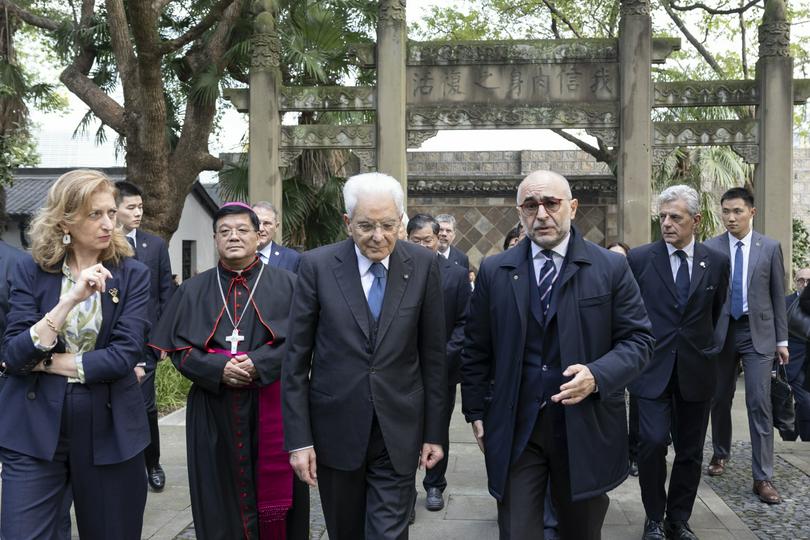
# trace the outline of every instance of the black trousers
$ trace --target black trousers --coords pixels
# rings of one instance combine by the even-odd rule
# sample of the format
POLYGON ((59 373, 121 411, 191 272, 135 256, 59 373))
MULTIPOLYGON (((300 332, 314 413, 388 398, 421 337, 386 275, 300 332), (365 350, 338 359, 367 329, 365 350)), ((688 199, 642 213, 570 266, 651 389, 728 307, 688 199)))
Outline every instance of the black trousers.
POLYGON ((0 460, 3 464, 2 473, 2 508, 0 512, 0 536, 4 540, 18 540, 34 538, 65 539, 65 519, 72 495, 75 511, 79 536, 84 540, 140 540, 147 490, 141 452, 123 463, 99 466, 93 464, 92 445, 93 431, 91 393, 83 384, 68 384, 62 415, 60 435, 53 461, 42 460, 6 449, 0 449, 0 460))
POLYGON ((150 432, 151 442, 144 451, 144 460, 147 468, 150 469, 159 464, 160 454, 160 441, 158 423, 158 413, 156 401, 155 379, 156 371, 156 365, 150 361, 145 368, 145 376, 141 381, 140 386, 144 399, 150 432))
POLYGON ((565 439, 555 435, 554 414, 563 414, 562 405, 550 404, 542 409, 525 450, 511 466, 503 499, 498 505, 498 522, 501 540, 544 540, 544 505, 547 486, 550 478, 552 497, 557 514, 559 537, 564 540, 597 540, 601 538, 601 530, 609 504, 609 497, 605 494, 579 501, 572 501, 567 446, 565 439))
POLYGON ((321 463, 317 464, 318 483, 329 540, 408 540, 408 521, 413 499, 415 472, 403 475, 395 471, 389 457, 378 422, 375 415, 364 465, 357 470, 345 471, 331 468, 321 463))
MULTIPOLYGON (((423 482, 423 486, 425 490, 432 488, 438 488, 443 492, 448 484, 445 477, 448 465, 449 457, 449 438, 443 445, 444 458, 432 468, 426 470, 425 476, 423 482)), ((448 431, 456 399, 456 385, 454 384, 448 387, 448 407, 446 411, 445 426, 448 431)))
POLYGON ((628 440, 629 460, 638 463, 639 426, 638 398, 631 394, 628 398, 628 408, 629 412, 628 423, 628 440))
POLYGON ((703 445, 705 439, 712 399, 701 401, 686 401, 681 394, 677 380, 677 363, 665 392, 657 399, 638 398, 639 406, 639 481, 644 508, 649 519, 662 521, 664 517, 677 521, 688 521, 691 515, 701 476, 703 445), (666 460, 668 441, 671 432, 675 455, 670 479, 668 493, 666 487, 667 467, 666 460))

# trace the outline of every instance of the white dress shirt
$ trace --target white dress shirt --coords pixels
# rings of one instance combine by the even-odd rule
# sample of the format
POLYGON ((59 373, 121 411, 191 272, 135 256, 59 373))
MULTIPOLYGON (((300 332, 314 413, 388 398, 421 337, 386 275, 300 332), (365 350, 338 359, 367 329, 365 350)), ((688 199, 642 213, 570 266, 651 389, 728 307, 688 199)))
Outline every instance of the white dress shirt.
MULTIPOLYGON (((561 241, 557 246, 551 248, 552 256, 556 271, 555 279, 559 274, 568 249, 570 238, 570 231, 561 241)), ((542 274, 541 270, 548 258, 542 252, 542 248, 532 241, 531 246, 531 251, 534 267, 535 276, 539 284, 539 280, 542 274)))
POLYGON ((742 283, 743 313, 748 315, 748 296, 747 292, 748 284, 748 270, 750 249, 752 241, 753 228, 743 239, 738 239, 730 233, 728 234, 730 254, 731 271, 729 280, 733 280, 735 265, 735 260, 737 248, 737 242, 740 241, 743 243, 742 248, 743 261, 742 270, 742 283))
MULTIPOLYGON (((358 268, 364 293, 367 301, 369 292, 374 280, 374 275, 370 272, 370 268, 373 262, 362 254, 357 245, 355 244, 354 248, 356 253, 358 264, 358 268)), ((390 255, 385 257, 382 261, 380 261, 385 268, 387 273, 389 266, 390 255)))
MULTIPOLYGON (((668 243, 666 243, 674 283, 677 281, 677 274, 680 267, 681 261, 680 257, 674 253, 680 248, 677 248, 668 243)), ((686 255, 690 279, 691 279, 694 257, 695 238, 694 240, 694 236, 688 245, 681 249, 686 255)))

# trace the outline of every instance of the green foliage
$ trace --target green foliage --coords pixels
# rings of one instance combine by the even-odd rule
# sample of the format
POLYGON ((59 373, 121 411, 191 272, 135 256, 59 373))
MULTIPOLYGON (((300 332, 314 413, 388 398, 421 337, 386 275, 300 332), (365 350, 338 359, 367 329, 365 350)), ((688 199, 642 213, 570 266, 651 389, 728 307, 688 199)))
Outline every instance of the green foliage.
POLYGON ((182 375, 176 369, 169 359, 158 362, 155 377, 155 382, 157 405, 159 414, 163 415, 185 406, 188 393, 191 386, 191 381, 182 375))
POLYGON ((807 267, 810 262, 810 232, 802 220, 794 217, 792 221, 792 267, 794 273, 803 268, 807 267))

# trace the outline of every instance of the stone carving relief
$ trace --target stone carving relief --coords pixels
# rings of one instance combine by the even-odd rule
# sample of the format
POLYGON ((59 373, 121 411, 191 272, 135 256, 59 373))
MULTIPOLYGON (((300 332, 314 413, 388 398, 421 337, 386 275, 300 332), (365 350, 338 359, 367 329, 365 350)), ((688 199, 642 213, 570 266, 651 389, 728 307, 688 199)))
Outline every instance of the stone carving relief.
POLYGON ((586 129, 586 133, 597 138, 607 147, 614 147, 618 145, 618 128, 593 128, 591 129, 586 129))
POLYGON ((707 106, 754 105, 759 102, 759 90, 755 80, 727 80, 723 81, 697 81, 654 83, 654 107, 707 106))
POLYGON ((775 56, 780 57, 790 57, 789 47, 790 43, 790 24, 784 21, 778 21, 776 22, 767 22, 760 25, 758 30, 759 44, 759 57, 775 56))
POLYGON ((303 149, 298 149, 296 150, 290 150, 292 151, 285 150, 281 151, 279 155, 279 167, 285 168, 290 167, 294 165, 297 158, 301 156, 303 149))
POLYGON ((407 144, 408 148, 419 148, 427 140, 437 135, 438 130, 408 130, 407 135, 407 144))
POLYGON ((379 20, 382 22, 387 22, 404 23, 406 19, 406 0, 379 0, 379 20))
POLYGON ((741 157, 742 157, 745 162, 749 164, 757 164, 760 160, 760 150, 758 144, 732 144, 732 150, 741 157))
POLYGON ((324 86, 322 87, 283 87, 280 96, 280 110, 285 111, 322 110, 374 110, 376 106, 376 93, 374 87, 350 87, 324 86))
MULTIPOLYGON (((422 179, 410 180, 408 184, 408 193, 416 195, 443 195, 456 194, 477 195, 514 195, 515 191, 520 180, 507 180, 483 178, 479 179, 447 180, 441 179, 422 179)), ((615 193, 617 189, 616 179, 595 178, 593 179, 577 179, 571 181, 571 188, 575 193, 592 192, 615 193)))
POLYGON ((276 29, 275 12, 272 1, 266 0, 259 0, 253 3, 252 9, 255 14, 253 33, 251 37, 251 69, 263 70, 279 68, 281 48, 279 37, 276 29))
POLYGON ((653 122, 653 142, 655 146, 667 147, 684 146, 727 145, 736 144, 749 144, 758 142, 757 124, 756 120, 739 120, 733 121, 679 122, 653 122))
POLYGON ((366 172, 373 172, 377 170, 376 155, 376 150, 356 150, 356 149, 351 152, 359 159, 360 168, 359 172, 363 173, 366 172))
POLYGON ((409 129, 455 129, 511 127, 540 128, 601 128, 618 126, 618 116, 615 106, 610 105, 600 106, 590 106, 582 104, 567 106, 549 106, 545 107, 478 104, 471 103, 452 107, 441 107, 409 108, 407 115, 407 124, 409 129))
POLYGON ((297 126, 282 126, 281 135, 281 147, 291 148, 374 148, 376 143, 376 127, 372 125, 341 126, 333 125, 299 125, 297 126))
POLYGON ((649 3, 648 0, 621 0, 621 16, 640 15, 650 15, 649 3))
POLYGON ((618 39, 574 39, 566 40, 479 41, 461 42, 423 42, 409 41, 407 61, 409 65, 497 64, 534 63, 561 63, 599 61, 618 61, 618 39))

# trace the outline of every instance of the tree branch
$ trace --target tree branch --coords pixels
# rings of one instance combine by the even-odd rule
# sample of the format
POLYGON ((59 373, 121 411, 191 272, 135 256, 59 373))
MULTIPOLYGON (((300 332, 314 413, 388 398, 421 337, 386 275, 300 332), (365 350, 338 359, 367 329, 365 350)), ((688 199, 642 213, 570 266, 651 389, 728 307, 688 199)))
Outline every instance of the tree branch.
POLYGON ((60 28, 61 23, 47 17, 42 16, 29 11, 19 6, 10 0, 0 0, 0 8, 6 9, 16 17, 28 24, 48 31, 55 31, 60 28))
POLYGON ((582 37, 569 20, 548 0, 543 0, 543 4, 548 8, 552 15, 556 17, 564 23, 574 34, 578 38, 582 37))
MULTIPOLYGON (((745 18, 743 13, 739 13, 738 17, 739 19, 740 30, 741 52, 741 60, 743 75, 745 79, 749 79, 749 74, 747 54, 746 47, 746 33, 745 18)), ((743 0, 740 0, 741 4, 743 0)))
POLYGON ((713 15, 720 15, 741 14, 763 1, 761 0, 750 0, 748 3, 738 8, 730 9, 720 9, 712 8, 702 3, 697 3, 685 6, 678 5, 674 2, 670 2, 672 9, 684 12, 699 9, 713 15))
POLYGON ((566 132, 562 129, 556 128, 550 130, 553 132, 568 141, 574 144, 579 148, 592 156, 599 161, 604 162, 610 165, 616 160, 611 151, 603 151, 598 148, 591 145, 573 135, 566 132))
POLYGON ((685 23, 680 18, 673 10, 669 0, 661 0, 661 4, 675 24, 691 44, 695 47, 698 52, 721 78, 725 78, 725 72, 712 55, 686 27, 685 23))
POLYGON ((221 17, 224 12, 235 0, 221 0, 216 4, 210 10, 199 22, 199 23, 190 29, 184 34, 172 40, 163 41, 159 46, 158 50, 163 54, 169 53, 178 50, 187 44, 195 40, 214 25, 221 17))
POLYGON ((60 75, 60 80, 69 90, 83 101, 103 123, 109 126, 121 135, 125 135, 124 108, 102 90, 88 77, 74 65, 69 65, 60 75))
POLYGON ((125 89, 129 79, 133 76, 136 68, 136 62, 133 45, 130 38, 126 12, 123 4, 123 0, 106 0, 107 18, 112 48, 125 89))

